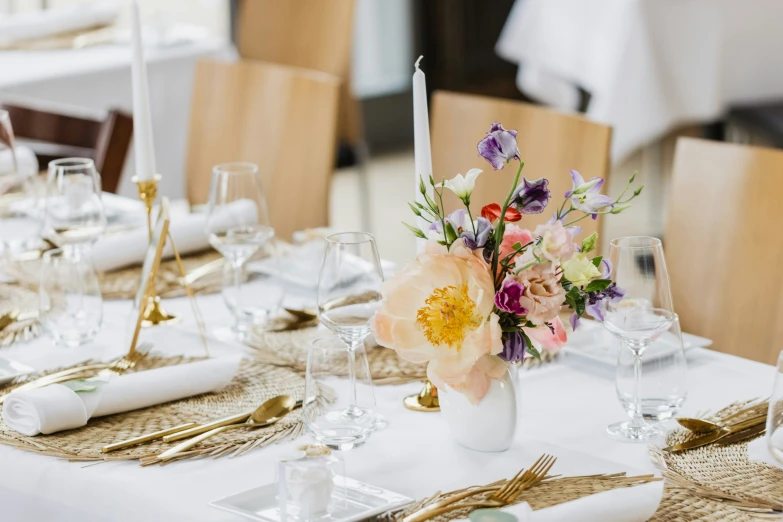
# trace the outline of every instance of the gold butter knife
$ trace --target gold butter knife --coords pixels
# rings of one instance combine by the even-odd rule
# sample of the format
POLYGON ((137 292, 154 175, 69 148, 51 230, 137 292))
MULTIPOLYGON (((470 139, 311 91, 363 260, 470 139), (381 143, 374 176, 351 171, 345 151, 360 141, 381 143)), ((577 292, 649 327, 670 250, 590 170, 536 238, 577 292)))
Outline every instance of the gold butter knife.
POLYGON ((231 416, 222 418, 205 424, 164 436, 163 441, 168 443, 187 438, 207 432, 219 427, 245 422, 253 412, 249 411, 240 414, 236 414, 231 416))
POLYGON ((719 440, 717 444, 726 445, 744 441, 755 437, 762 434, 766 431, 766 422, 765 422, 744 430, 743 430, 727 436, 719 440))
POLYGON ((101 453, 107 453, 157 439, 169 435, 191 428, 200 426, 198 425, 200 424, 193 422, 182 424, 181 425, 132 438, 127 440, 107 445, 101 448, 101 453))

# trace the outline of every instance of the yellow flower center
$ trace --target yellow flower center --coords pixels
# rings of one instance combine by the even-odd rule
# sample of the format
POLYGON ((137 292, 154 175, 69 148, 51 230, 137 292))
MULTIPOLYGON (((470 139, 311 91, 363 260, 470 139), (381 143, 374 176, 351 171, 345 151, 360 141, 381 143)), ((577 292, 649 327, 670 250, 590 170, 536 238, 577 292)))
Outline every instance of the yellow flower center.
POLYGON ((417 323, 421 326, 428 341, 434 345, 444 344, 459 351, 467 335, 480 326, 482 319, 475 302, 469 297, 467 283, 459 286, 449 286, 436 289, 425 301, 425 305, 417 311, 417 323))

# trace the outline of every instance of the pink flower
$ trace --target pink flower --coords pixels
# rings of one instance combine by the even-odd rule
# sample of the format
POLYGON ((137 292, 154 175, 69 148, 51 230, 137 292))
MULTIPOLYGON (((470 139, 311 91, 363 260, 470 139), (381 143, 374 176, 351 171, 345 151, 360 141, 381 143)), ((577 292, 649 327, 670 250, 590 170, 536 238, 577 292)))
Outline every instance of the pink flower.
POLYGON ((502 333, 497 315, 493 314, 494 284, 490 269, 486 262, 464 246, 460 238, 452 244, 450 251, 433 241, 428 242, 425 252, 382 286, 383 303, 371 322, 372 329, 379 344, 395 350, 402 358, 415 363, 428 363, 428 374, 433 382, 445 383, 459 389, 477 403, 486 392, 485 383, 475 374, 483 369, 494 369, 494 364, 475 365, 484 355, 493 355, 502 352, 502 333))
MULTIPOLYGON (((521 228, 514 224, 507 224, 504 231, 503 239, 500 246, 500 259, 503 259, 514 251, 513 247, 517 242, 524 245, 532 241, 533 235, 529 230, 521 228)), ((518 253, 515 258, 519 255, 518 253)))
POLYGON ((537 248, 541 255, 546 259, 553 262, 569 259, 575 251, 576 246, 573 241, 573 237, 568 229, 563 226, 562 222, 558 220, 554 220, 537 226, 534 232, 535 235, 541 237, 541 241, 537 248))
POLYGON ((536 348, 540 350, 542 348, 551 350, 563 346, 567 340, 567 334, 559 317, 555 317, 551 322, 554 332, 548 326, 544 325, 534 328, 522 328, 531 340, 536 348))
POLYGON ((559 283, 559 278, 556 274, 555 266, 551 263, 544 263, 535 265, 519 273, 516 278, 524 287, 524 291, 519 303, 528 310, 527 319, 537 325, 542 325, 556 317, 564 300, 565 291, 559 283))
POLYGON ((428 377, 437 387, 441 387, 445 384, 449 384, 454 390, 464 394, 471 404, 477 404, 486 393, 489 387, 490 379, 502 379, 509 365, 499 357, 495 355, 485 355, 478 359, 471 370, 464 376, 447 383, 441 380, 439 375, 430 371, 430 367, 428 367, 428 377))

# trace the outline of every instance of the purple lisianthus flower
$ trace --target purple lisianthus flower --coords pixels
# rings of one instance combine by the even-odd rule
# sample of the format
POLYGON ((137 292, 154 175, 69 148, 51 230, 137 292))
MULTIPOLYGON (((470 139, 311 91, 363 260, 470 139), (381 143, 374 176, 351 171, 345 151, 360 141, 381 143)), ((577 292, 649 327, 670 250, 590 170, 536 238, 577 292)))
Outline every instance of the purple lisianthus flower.
MULTIPOLYGON (((464 209, 458 209, 444 218, 445 221, 451 225, 458 236, 468 230, 473 230, 466 210, 464 209)), ((440 241, 444 241, 445 237, 441 220, 437 219, 429 226, 426 232, 428 239, 434 239, 440 241)))
POLYGON ((478 153, 491 164, 494 170, 499 170, 503 168, 505 163, 513 159, 521 159, 516 140, 517 130, 505 130, 500 123, 494 122, 487 134, 478 144, 478 153))
POLYGON ((605 259, 602 259, 598 267, 601 273, 601 279, 609 279, 612 272, 612 265, 610 261, 605 259))
POLYGON ((575 312, 569 317, 569 321, 573 331, 575 331, 579 325, 580 323, 579 315, 575 312))
POLYGON ((527 343, 524 335, 519 331, 512 332, 504 332, 503 337, 503 349, 499 356, 503 359, 509 362, 514 362, 521 361, 524 359, 527 347, 527 343))
POLYGON ((592 215, 593 220, 597 218, 597 211, 609 207, 613 207, 614 201, 608 196, 599 193, 605 180, 599 177, 595 177, 586 182, 577 170, 569 171, 572 178, 572 189, 565 193, 565 197, 570 197, 572 203, 575 208, 581 211, 592 215))
POLYGON ((523 214, 541 214, 547 205, 551 195, 548 189, 548 180, 543 178, 529 182, 525 177, 522 182, 515 190, 512 195, 511 206, 515 208, 523 214))
POLYGON ((588 292, 585 310, 590 316, 599 321, 603 321, 607 303, 616 303, 622 299, 626 292, 621 288, 616 285, 616 283, 612 283, 609 287, 601 291, 588 292))
POLYGON ((482 217, 478 217, 475 223, 476 230, 475 234, 472 228, 465 230, 461 233, 461 237, 467 247, 473 250, 486 247, 489 240, 494 231, 494 228, 489 220, 482 217))
POLYGON ((504 311, 518 315, 525 315, 528 311, 520 304, 520 299, 523 294, 525 287, 519 282, 513 279, 506 279, 500 289, 495 295, 494 301, 497 308, 504 311))

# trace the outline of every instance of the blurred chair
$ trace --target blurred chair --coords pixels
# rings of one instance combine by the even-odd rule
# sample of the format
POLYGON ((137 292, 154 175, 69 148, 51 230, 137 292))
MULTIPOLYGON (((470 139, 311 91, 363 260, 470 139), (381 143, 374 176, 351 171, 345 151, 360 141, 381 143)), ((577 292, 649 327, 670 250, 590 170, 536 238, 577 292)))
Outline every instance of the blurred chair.
POLYGON ((352 158, 359 168, 362 197, 360 201, 363 221, 370 227, 370 214, 368 204, 370 198, 367 165, 369 154, 365 137, 361 105, 351 92, 350 71, 353 35, 353 23, 356 0, 238 0, 236 38, 239 55, 243 58, 299 67, 328 73, 341 80, 337 129, 335 146, 340 145, 341 165, 350 165, 352 158))
POLYGON ((329 182, 333 171, 339 85, 339 79, 325 73, 255 61, 244 61, 237 63, 202 61, 197 64, 192 102, 187 161, 187 193, 190 204, 200 204, 208 201, 212 166, 223 162, 248 161, 258 164, 264 186, 271 222, 280 238, 289 240, 295 230, 328 225, 329 182))
POLYGON ((0 108, 9 111, 16 138, 35 151, 41 168, 45 169, 50 160, 74 156, 92 158, 102 179, 102 189, 107 192, 116 192, 129 148, 133 130, 132 116, 117 110, 110 110, 104 120, 94 120, 8 104, 0 104, 0 108))
MULTIPOLYGON (((520 152, 525 165, 521 175, 530 180, 547 177, 552 198, 552 206, 561 202, 565 192, 571 188, 570 169, 578 170, 586 180, 596 176, 607 178, 610 164, 609 155, 611 128, 574 115, 564 114, 542 107, 510 100, 440 91, 432 95, 432 127, 431 134, 434 176, 436 181, 453 178, 458 172, 464 174, 471 168, 483 169, 470 202, 474 217, 480 214, 481 207, 492 202, 502 205, 512 185, 518 164, 515 160, 497 173, 477 152, 477 144, 483 138, 493 122, 501 122, 506 129, 516 129, 520 152)), ((549 207, 540 215, 525 215, 519 225, 532 230, 536 225, 549 220, 556 209, 549 207)), ((600 218, 594 222, 590 217, 578 223, 584 229, 582 238, 598 230, 600 218)), ((457 199, 449 195, 451 208, 457 208, 457 199)))
POLYGON ((779 268, 783 252, 783 238, 773 220, 780 210, 780 195, 783 191, 783 151, 686 138, 680 138, 677 144, 670 195, 664 247, 669 270, 675 310, 679 315, 683 330, 713 340, 715 350, 774 365, 783 343, 783 273, 779 268))

